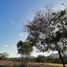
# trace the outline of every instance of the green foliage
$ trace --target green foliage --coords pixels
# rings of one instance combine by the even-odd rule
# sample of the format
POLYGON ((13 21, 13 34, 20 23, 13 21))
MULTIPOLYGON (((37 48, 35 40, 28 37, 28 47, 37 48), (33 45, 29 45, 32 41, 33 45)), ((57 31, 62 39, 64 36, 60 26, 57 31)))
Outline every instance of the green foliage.
POLYGON ((67 18, 66 10, 60 10, 62 11, 54 12, 53 13, 49 11, 48 12, 44 14, 40 12, 39 12, 35 15, 33 20, 32 21, 28 21, 30 22, 26 25, 27 28, 25 29, 27 29, 29 34, 28 39, 30 41, 34 44, 31 45, 35 46, 40 50, 50 50, 48 49, 55 50, 59 50, 59 52, 65 51, 64 50, 66 46, 67 34, 67 27, 66 29, 67 25, 66 26, 67 20, 66 22, 67 18), (41 46, 42 44, 43 46, 44 47, 41 46), (61 43, 63 44, 60 44, 61 43))
POLYGON ((0 53, 0 60, 4 60, 8 59, 8 53, 4 52, 5 53, 0 53))
POLYGON ((66 10, 62 10, 60 13, 60 16, 62 16, 66 14, 66 10))
MULTIPOLYGON (((25 26, 28 28, 26 28, 29 34, 28 40, 31 41, 33 40, 31 39, 37 40, 33 42, 35 42, 35 43, 31 45, 38 47, 36 48, 40 50, 38 51, 44 51, 42 52, 50 50, 54 50, 58 51, 59 55, 63 65, 63 67, 65 67, 65 66, 61 53, 64 54, 63 52, 65 51, 67 47, 66 48, 67 42, 67 12, 66 14, 67 11, 65 10, 60 10, 62 11, 55 12, 53 13, 49 11, 48 12, 44 14, 41 12, 37 12, 37 13, 33 20, 28 23, 29 24, 25 26)), ((39 59, 38 61, 40 61, 39 59)))
POLYGON ((5 60, 14 61, 22 61, 18 58, 9 58, 5 60))
POLYGON ((26 54, 24 55, 29 55, 32 50, 32 47, 31 42, 25 42, 19 41, 17 44, 18 53, 23 55, 26 54))
MULTIPOLYGON (((46 56, 39 55, 37 58, 29 59, 34 62, 45 63, 55 63, 62 64, 60 58, 55 58, 50 56, 44 57, 46 56), (36 61, 33 61, 34 60, 36 61)), ((65 57, 63 58, 65 63, 67 64, 67 57, 65 57)))
POLYGON ((36 58, 36 62, 42 62, 42 64, 45 60, 45 57, 40 55, 36 58))

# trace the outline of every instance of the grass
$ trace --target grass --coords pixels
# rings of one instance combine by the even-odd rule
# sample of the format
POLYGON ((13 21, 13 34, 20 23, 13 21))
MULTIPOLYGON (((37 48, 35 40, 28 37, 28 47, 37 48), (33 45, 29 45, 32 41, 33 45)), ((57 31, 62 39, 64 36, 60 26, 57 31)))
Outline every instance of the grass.
MULTIPOLYGON (((28 67, 63 67, 63 65, 61 64, 47 63, 30 63, 30 62, 25 66, 28 67)), ((17 62, 15 61, 11 61, 3 60, 1 61, 0 62, 0 67, 24 67, 19 65, 23 64, 22 63, 18 61, 17 62)), ((67 63, 66 66, 67 67, 67 63)))

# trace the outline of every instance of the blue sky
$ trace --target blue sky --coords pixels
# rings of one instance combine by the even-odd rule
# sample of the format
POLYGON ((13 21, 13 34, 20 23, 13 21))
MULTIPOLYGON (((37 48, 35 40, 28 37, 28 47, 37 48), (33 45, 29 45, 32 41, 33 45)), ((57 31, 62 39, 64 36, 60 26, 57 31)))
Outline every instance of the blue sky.
POLYGON ((45 9, 45 7, 48 7, 56 9, 55 10, 59 9, 63 9, 65 7, 61 5, 62 2, 65 3, 66 6, 67 2, 66 0, 0 0, 0 53, 5 52, 6 52, 12 57, 19 56, 17 54, 17 50, 16 45, 19 40, 23 40, 23 42, 26 38, 28 34, 28 32, 27 34, 24 30, 24 26, 27 22, 29 20, 33 19, 33 17, 35 13, 36 10, 39 9, 45 9))

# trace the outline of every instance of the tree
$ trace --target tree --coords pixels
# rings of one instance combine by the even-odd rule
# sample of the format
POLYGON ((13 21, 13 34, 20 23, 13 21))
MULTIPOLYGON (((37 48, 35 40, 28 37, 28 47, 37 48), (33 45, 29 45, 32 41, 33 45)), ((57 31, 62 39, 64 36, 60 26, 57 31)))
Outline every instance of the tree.
POLYGON ((37 63, 38 62, 44 63, 45 62, 45 58, 47 57, 41 55, 37 55, 39 56, 36 58, 37 63))
POLYGON ((9 53, 3 52, 5 53, 0 53, 0 60, 7 59, 9 55, 7 54, 9 53))
MULTIPOLYGON (((31 42, 27 42, 19 41, 17 44, 18 53, 22 55, 22 60, 24 57, 24 59, 29 57, 30 54, 32 50, 32 47, 31 42)), ((24 63, 24 60, 23 61, 24 63)))
POLYGON ((62 57, 64 54, 64 50, 66 49, 67 41, 67 15, 66 10, 56 11, 58 12, 53 12, 49 10, 47 12, 43 13, 40 11, 38 11, 34 17, 34 18, 31 22, 30 20, 26 26, 28 28, 26 28, 29 34, 28 39, 28 40, 32 42, 32 45, 37 47, 39 50, 40 51, 44 51, 42 52, 50 50, 54 50, 58 51, 58 53, 63 65, 63 67, 65 67, 64 60, 63 62, 63 57, 62 57))

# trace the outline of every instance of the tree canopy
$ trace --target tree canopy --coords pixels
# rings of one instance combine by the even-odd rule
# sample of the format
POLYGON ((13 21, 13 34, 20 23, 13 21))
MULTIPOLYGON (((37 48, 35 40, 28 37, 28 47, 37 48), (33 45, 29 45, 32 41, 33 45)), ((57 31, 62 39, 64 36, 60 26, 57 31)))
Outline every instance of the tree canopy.
POLYGON ((58 45, 60 48, 61 53, 64 49, 65 50, 67 43, 67 17, 66 10, 62 10, 58 12, 52 12, 51 14, 49 10, 48 12, 44 14, 40 12, 38 12, 35 16, 33 20, 28 22, 28 25, 26 25, 28 33, 29 33, 28 40, 32 41, 36 41, 34 43, 36 44, 32 44, 34 45, 32 46, 37 45, 37 48, 40 48, 38 49, 43 51, 51 49, 52 50, 56 50, 56 48, 55 44, 59 44, 58 45))
POLYGON ((64 56, 64 50, 66 50, 67 46, 67 10, 63 10, 56 12, 51 12, 51 10, 47 10, 49 11, 44 13, 40 11, 39 12, 38 11, 36 15, 35 15, 33 20, 28 22, 28 24, 26 25, 28 33, 29 33, 28 40, 34 42, 32 45, 37 47, 39 50, 40 51, 44 51, 42 52, 50 50, 54 50, 58 51, 60 57, 63 64, 63 67, 65 67, 64 62, 62 57, 62 53, 64 56))
POLYGON ((32 47, 30 42, 24 42, 20 40, 17 44, 18 52, 19 54, 24 55, 30 55, 31 51, 32 51, 32 47))

